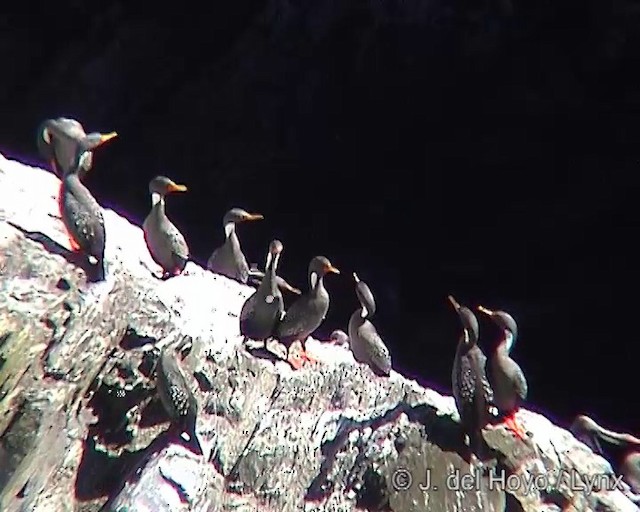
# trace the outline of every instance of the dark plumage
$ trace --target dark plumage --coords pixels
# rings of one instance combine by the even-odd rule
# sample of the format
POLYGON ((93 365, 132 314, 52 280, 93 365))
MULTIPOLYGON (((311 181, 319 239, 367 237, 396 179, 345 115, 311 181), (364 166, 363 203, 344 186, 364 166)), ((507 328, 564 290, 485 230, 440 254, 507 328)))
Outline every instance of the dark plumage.
POLYGON ((149 184, 152 201, 152 209, 145 219, 142 226, 145 240, 150 253, 155 262, 162 267, 164 273, 163 277, 168 277, 180 274, 184 269, 189 258, 189 250, 184 237, 178 229, 167 217, 165 211, 165 195, 174 192, 185 192, 188 187, 176 183, 164 176, 156 176, 149 184))
POLYGON ((191 443, 202 453, 202 449, 195 432, 198 404, 177 361, 177 351, 164 346, 160 354, 157 369, 157 391, 163 405, 173 424, 180 430, 182 434, 187 434, 191 443))
POLYGON ((215 249, 209 258, 207 264, 208 270, 246 284, 249 276, 249 266, 240 246, 239 240, 236 234, 236 224, 241 222, 259 220, 265 218, 260 214, 251 214, 240 208, 233 208, 224 215, 223 224, 225 232, 225 241, 222 246, 215 249))
POLYGON ((244 303, 240 315, 240 331, 245 337, 258 341, 265 340, 273 335, 277 323, 284 313, 283 297, 277 284, 276 273, 283 248, 283 244, 278 240, 273 240, 270 244, 267 256, 265 271, 265 275, 256 291, 244 303))
POLYGON ((85 151, 78 154, 74 166, 67 172, 62 181, 59 199, 60 212, 62 220, 68 232, 73 250, 79 250, 87 256, 91 264, 96 265, 98 269, 98 280, 104 279, 104 255, 106 234, 102 209, 90 192, 81 182, 79 172, 83 167, 83 162, 89 153, 85 151))
MULTIPOLYGON (((292 345, 298 341, 302 346, 301 359, 312 360, 306 353, 303 341, 321 325, 328 311, 330 302, 329 295, 323 284, 324 276, 328 273, 340 273, 325 256, 316 256, 311 260, 308 270, 308 280, 309 288, 307 292, 302 294, 289 308, 276 329, 276 336, 287 348, 288 354, 292 345)), ((296 358, 288 357, 290 363, 295 369, 300 367, 305 363, 296 358)))
POLYGON ((493 352, 489 362, 489 377, 494 393, 494 403, 506 424, 517 436, 523 439, 526 437, 526 431, 516 423, 514 416, 519 407, 520 402, 526 400, 528 389, 526 378, 520 367, 510 356, 510 352, 517 337, 517 326, 515 320, 508 313, 501 311, 493 311, 478 305, 478 310, 489 317, 501 330, 503 336, 493 352))
POLYGON ((354 357, 357 361, 370 367, 375 374, 381 376, 388 376, 392 367, 390 354, 384 342, 377 332, 376 328, 370 321, 376 310, 374 297, 368 285, 359 279, 356 273, 352 273, 356 284, 356 294, 361 306, 351 315, 348 327, 349 334, 348 339, 354 357))
POLYGON ((569 430, 573 433, 576 438, 591 448, 594 452, 604 456, 605 454, 599 442, 601 440, 613 445, 632 449, 623 455, 618 472, 630 488, 630 492, 625 492, 628 498, 637 503, 640 503, 640 439, 628 433, 619 433, 606 429, 598 424, 588 416, 582 415, 578 415, 574 420, 569 430))
POLYGON ((631 491, 635 496, 630 496, 631 499, 637 503, 640 502, 640 452, 631 452, 626 455, 620 465, 619 473, 630 487, 631 491))
POLYGON ((469 446, 472 453, 481 457, 483 444, 482 430, 490 420, 489 408, 493 399, 493 392, 486 374, 486 368, 487 358, 477 343, 479 338, 479 327, 477 319, 470 309, 459 304, 450 294, 447 298, 457 312, 463 328, 463 332, 458 342, 452 370, 452 391, 463 429, 469 437, 469 446))
POLYGON ((49 162, 55 174, 61 178, 72 169, 76 161, 77 154, 85 151, 88 153, 82 161, 82 167, 79 171, 81 177, 91 169, 93 157, 92 150, 111 139, 117 136, 116 132, 104 134, 96 132, 86 134, 84 129, 78 121, 73 119, 60 117, 56 119, 48 119, 39 125, 37 139, 37 144, 40 155, 49 162))

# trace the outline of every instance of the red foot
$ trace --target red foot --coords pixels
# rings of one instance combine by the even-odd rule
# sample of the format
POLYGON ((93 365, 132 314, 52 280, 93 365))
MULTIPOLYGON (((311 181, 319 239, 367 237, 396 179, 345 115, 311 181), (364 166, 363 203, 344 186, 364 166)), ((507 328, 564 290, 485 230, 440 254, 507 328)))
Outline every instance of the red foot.
POLYGON ((314 364, 320 363, 320 361, 309 355, 306 351, 303 350, 298 353, 288 355, 287 360, 292 367, 297 370, 305 366, 307 363, 314 364))
POLYGON ((287 360, 288 363, 296 370, 297 370, 301 369, 304 365, 304 360, 301 356, 297 355, 288 355, 287 360))
POLYGON ((527 434, 523 427, 518 424, 515 418, 515 413, 505 417, 504 422, 505 426, 515 434, 519 438, 523 440, 527 438, 527 434))
POLYGON ((174 269, 172 273, 174 275, 172 276, 177 276, 181 274, 182 272, 180 268, 175 268, 177 269, 174 269))
POLYGON ((305 351, 302 351, 300 355, 301 358, 309 363, 313 364, 317 364, 321 362, 317 359, 309 355, 309 353, 305 351))

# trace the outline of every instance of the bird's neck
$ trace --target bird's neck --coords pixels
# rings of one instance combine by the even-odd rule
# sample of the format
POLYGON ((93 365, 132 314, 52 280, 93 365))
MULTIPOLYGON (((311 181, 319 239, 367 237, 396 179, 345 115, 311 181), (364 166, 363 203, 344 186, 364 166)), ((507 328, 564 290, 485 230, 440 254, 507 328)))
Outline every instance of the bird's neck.
POLYGON ((157 211, 160 213, 164 213, 165 209, 165 201, 164 197, 160 194, 156 192, 155 192, 151 194, 151 199, 152 207, 157 211))
POLYGON ((509 355, 513 347, 515 340, 513 334, 509 331, 505 329, 503 337, 499 344, 498 343, 497 351, 502 354, 509 355))
POLYGON ((83 185, 77 172, 71 172, 67 173, 63 180, 63 189, 67 192, 80 199, 87 196, 91 197, 91 194, 87 188, 83 185))
POLYGON ((266 272, 270 275, 273 280, 275 280, 276 276, 276 272, 279 261, 280 254, 276 254, 271 260, 267 269, 266 268, 266 272))
POLYGON ((229 222, 224 225, 225 237, 226 239, 230 239, 233 236, 235 236, 235 223, 233 222, 229 222))
POLYGON ((309 275, 309 288, 312 293, 317 293, 324 289, 323 281, 323 277, 315 272, 311 272, 309 275))
POLYGON ((477 338, 472 332, 467 329, 463 329, 463 338, 464 344, 470 347, 471 347, 477 344, 477 338))

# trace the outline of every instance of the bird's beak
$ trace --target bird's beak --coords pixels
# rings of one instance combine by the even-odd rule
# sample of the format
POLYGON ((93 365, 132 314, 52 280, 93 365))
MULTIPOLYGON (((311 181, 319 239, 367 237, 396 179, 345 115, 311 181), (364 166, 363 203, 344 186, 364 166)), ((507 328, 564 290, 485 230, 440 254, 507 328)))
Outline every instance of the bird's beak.
POLYGON ((325 269, 327 273, 341 274, 340 273, 340 271, 335 267, 331 265, 330 265, 325 268, 325 269))
POLYGON ((177 184, 173 182, 172 181, 169 185, 168 183, 167 190, 170 192, 185 192, 188 190, 186 186, 182 184, 177 184))
POLYGON ((456 311, 460 309, 460 305, 455 299, 452 295, 448 295, 447 298, 452 305, 456 311))
POLYGON ((100 143, 98 144, 102 144, 114 138, 118 135, 116 131, 105 134, 101 134, 100 137, 100 143))
POLYGON ((264 216, 261 214, 247 214, 244 218, 245 221, 251 221, 260 220, 264 219, 264 216))
POLYGON ((485 314, 489 316, 493 316, 494 314, 494 312, 480 305, 477 308, 478 311, 485 314))

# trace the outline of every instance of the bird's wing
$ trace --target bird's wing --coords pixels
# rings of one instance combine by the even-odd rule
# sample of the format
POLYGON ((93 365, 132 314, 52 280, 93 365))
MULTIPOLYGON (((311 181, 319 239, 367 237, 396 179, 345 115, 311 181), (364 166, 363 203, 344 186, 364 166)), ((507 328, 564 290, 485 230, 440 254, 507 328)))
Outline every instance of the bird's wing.
POLYGON ((371 322, 367 321, 357 329, 357 333, 367 344, 371 362, 379 369, 387 373, 391 370, 391 358, 388 349, 375 327, 371 322))
POLYGON ((81 203, 71 196, 66 203, 66 207, 69 213, 68 217, 73 226, 73 231, 81 238, 76 241, 80 242, 84 240, 93 240, 97 238, 96 235, 104 235, 104 220, 101 207, 97 204, 91 205, 89 209, 84 207, 81 203))
POLYGON ((514 388, 519 397, 523 400, 526 400, 528 392, 528 385, 524 374, 520 367, 516 362, 509 358, 506 363, 506 370, 508 374, 514 385, 514 388))
POLYGON ((215 249, 214 250, 210 256, 207 262, 207 268, 212 271, 216 272, 218 269, 218 261, 220 257, 221 252, 224 246, 220 246, 215 249))
POLYGON ((308 296, 302 296, 295 300, 286 311, 282 319, 277 328, 278 336, 284 338, 297 335, 299 330, 300 321, 307 313, 308 296))
POLYGON ((169 223, 167 231, 169 238, 170 236, 171 246, 174 253, 185 260, 189 260, 189 249, 185 239, 183 235, 173 223, 169 223))

